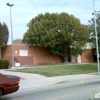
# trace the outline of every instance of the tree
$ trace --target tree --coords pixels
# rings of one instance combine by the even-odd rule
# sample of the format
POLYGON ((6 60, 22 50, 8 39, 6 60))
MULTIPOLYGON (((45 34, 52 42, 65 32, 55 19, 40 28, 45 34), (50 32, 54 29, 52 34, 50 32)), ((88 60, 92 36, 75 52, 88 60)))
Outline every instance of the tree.
MULTIPOLYGON (((91 36, 90 40, 94 45, 92 46, 95 46, 95 48, 93 48, 93 53, 96 59, 96 45, 94 44, 96 44, 95 33, 95 26, 94 17, 89 20, 89 25, 88 26, 90 30, 91 34, 89 35, 91 36)), ((95 11, 96 25, 97 31, 98 43, 98 47, 100 47, 100 11, 96 12, 98 11, 95 11)), ((94 16, 94 13, 91 14, 94 16)), ((100 50, 99 48, 99 52, 100 54, 100 50)))
POLYGON ((3 22, 2 24, 0 21, 0 59, 1 57, 1 47, 2 47, 6 46, 8 41, 9 35, 8 27, 7 27, 6 23, 3 22))
MULTIPOLYGON (((97 33, 98 39, 98 44, 100 48, 100 11, 96 12, 98 11, 95 11, 96 23, 97 32, 98 34, 97 33)), ((91 18, 89 21, 89 25, 88 26, 91 32, 90 37, 91 35, 91 40, 95 45, 95 30, 94 26, 95 22, 94 23, 94 18, 91 18)), ((94 13, 91 14, 94 16, 94 13)))
POLYGON ((34 44, 36 45, 40 45, 44 47, 48 48, 48 49, 51 53, 63 56, 63 57, 67 55, 66 52, 66 48, 67 46, 71 46, 72 48, 72 54, 75 55, 81 54, 84 49, 85 48, 81 48, 84 47, 89 37, 89 30, 86 26, 81 24, 79 19, 76 18, 72 15, 68 15, 70 14, 66 13, 62 12, 64 13, 55 13, 49 14, 51 13, 40 14, 34 18, 32 18, 28 24, 27 23, 28 28, 27 32, 24 34, 23 41, 24 43, 32 45, 34 44))

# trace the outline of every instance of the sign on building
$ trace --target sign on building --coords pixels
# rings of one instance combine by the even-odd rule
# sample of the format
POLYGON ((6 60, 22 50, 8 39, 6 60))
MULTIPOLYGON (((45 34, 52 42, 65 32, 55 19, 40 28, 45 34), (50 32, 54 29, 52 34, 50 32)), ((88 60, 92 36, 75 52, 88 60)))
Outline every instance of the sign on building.
POLYGON ((20 56, 28 56, 28 51, 26 50, 19 50, 20 52, 20 56))
POLYGON ((20 63, 19 62, 15 62, 15 67, 20 67, 20 63))

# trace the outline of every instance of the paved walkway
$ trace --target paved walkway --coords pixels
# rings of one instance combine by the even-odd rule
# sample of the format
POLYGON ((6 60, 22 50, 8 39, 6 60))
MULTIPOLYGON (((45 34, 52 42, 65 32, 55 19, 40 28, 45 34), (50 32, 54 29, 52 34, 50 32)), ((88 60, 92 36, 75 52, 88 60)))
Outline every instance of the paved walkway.
POLYGON ((81 81, 89 79, 100 78, 100 76, 97 75, 97 73, 87 74, 83 74, 69 75, 61 76, 51 77, 47 77, 40 75, 36 74, 32 74, 19 72, 15 72, 3 70, 0 70, 0 73, 8 75, 12 75, 20 77, 20 89, 18 90, 33 88, 39 88, 45 86, 52 85, 57 83, 67 81, 65 82, 77 81, 81 81))

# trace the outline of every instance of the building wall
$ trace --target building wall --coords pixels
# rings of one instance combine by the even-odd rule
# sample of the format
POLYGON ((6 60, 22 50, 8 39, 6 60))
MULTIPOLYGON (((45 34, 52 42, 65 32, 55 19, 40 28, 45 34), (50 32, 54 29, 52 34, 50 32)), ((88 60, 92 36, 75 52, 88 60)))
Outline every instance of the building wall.
POLYGON ((86 50, 83 52, 81 57, 82 63, 94 62, 93 59, 93 55, 92 48, 93 44, 91 43, 87 43, 86 46, 86 50))
MULTIPOLYGON (((27 65, 31 65, 46 64, 55 64, 60 63, 64 60, 59 56, 55 55, 52 55, 46 48, 39 46, 29 46, 22 44, 15 44, 13 45, 14 49, 14 57, 17 61, 18 62, 19 62, 21 66, 27 65), (21 56, 20 54, 20 50, 26 50, 28 52, 27 55, 28 56, 21 56)), ((10 66, 12 66, 12 53, 11 49, 12 47, 13 46, 10 45, 6 46, 6 47, 2 49, 2 58, 6 59, 10 61, 10 66)))
MULTIPOLYGON (((30 46, 22 44, 14 44, 14 57, 17 61, 18 62, 20 63, 20 66, 28 65, 32 65, 45 64, 55 64, 62 63, 63 61, 62 57, 61 57, 57 55, 52 55, 46 48, 39 46, 30 46), (25 50, 27 51, 27 55, 20 55, 20 50, 25 50)), ((68 55, 69 53, 68 57, 70 58, 69 60, 69 62, 71 58, 71 62, 78 63, 79 63, 80 59, 82 64, 83 63, 93 62, 92 49, 89 47, 89 43, 88 45, 85 52, 84 51, 79 59, 78 55, 77 57, 71 57, 71 53, 70 50, 72 49, 68 48, 67 51, 68 55)), ((11 67, 12 65, 12 50, 11 52, 12 47, 13 46, 10 45, 6 46, 6 47, 2 49, 1 57, 5 59, 9 60, 10 64, 11 67)))
POLYGON ((79 55, 75 57, 75 62, 78 63, 87 63, 94 62, 93 57, 92 50, 90 49, 85 50, 82 54, 83 55, 79 55))
POLYGON ((83 52, 81 57, 82 63, 95 62, 93 61, 93 57, 92 50, 90 49, 88 49, 84 52, 83 52))
POLYGON ((78 55, 75 59, 77 64, 78 63, 80 62, 83 63, 87 63, 94 62, 93 58, 93 54, 92 50, 93 44, 91 43, 87 43, 85 48, 87 49, 81 54, 83 55, 79 56, 78 55))

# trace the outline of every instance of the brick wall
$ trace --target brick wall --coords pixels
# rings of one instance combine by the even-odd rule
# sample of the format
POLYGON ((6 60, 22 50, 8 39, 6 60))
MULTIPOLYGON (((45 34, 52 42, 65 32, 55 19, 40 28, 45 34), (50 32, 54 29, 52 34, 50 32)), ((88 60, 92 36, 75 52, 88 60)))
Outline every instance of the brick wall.
MULTIPOLYGON (((54 64, 61 63, 63 61, 61 57, 56 55, 52 55, 46 48, 39 46, 29 46, 22 44, 15 44, 13 45, 14 49, 14 59, 15 57, 18 61, 19 63, 20 61, 21 66, 26 65, 31 65, 46 64, 54 64), (28 56, 20 56, 20 50, 27 50, 28 52, 28 56)), ((12 64, 12 54, 11 47, 13 46, 9 45, 7 46, 6 47, 2 49, 2 58, 6 59, 10 61, 10 67, 12 64)))
POLYGON ((93 59, 93 58, 92 54, 93 56, 92 51, 91 49, 87 49, 86 51, 82 53, 82 58, 81 56, 82 62, 83 63, 94 62, 93 59))
MULTIPOLYGON (((22 44, 14 44, 14 57, 19 61, 21 66, 27 65, 31 65, 46 64, 53 64, 62 63, 63 61, 62 57, 61 57, 57 55, 52 55, 46 48, 39 46, 30 46, 22 44), (28 52, 28 56, 20 56, 20 50, 27 50, 28 52)), ((2 49, 1 57, 10 61, 10 67, 12 64, 12 50, 11 52, 12 47, 13 46, 10 45, 6 46, 6 47, 2 49)), ((93 62, 92 50, 91 49, 87 49, 86 51, 82 53, 81 58, 81 63, 84 63, 93 62)), ((67 51, 69 57, 71 60, 70 54, 71 56, 70 48, 68 48, 67 51)), ((75 62, 78 63, 78 60, 76 56, 75 58, 75 62)))

